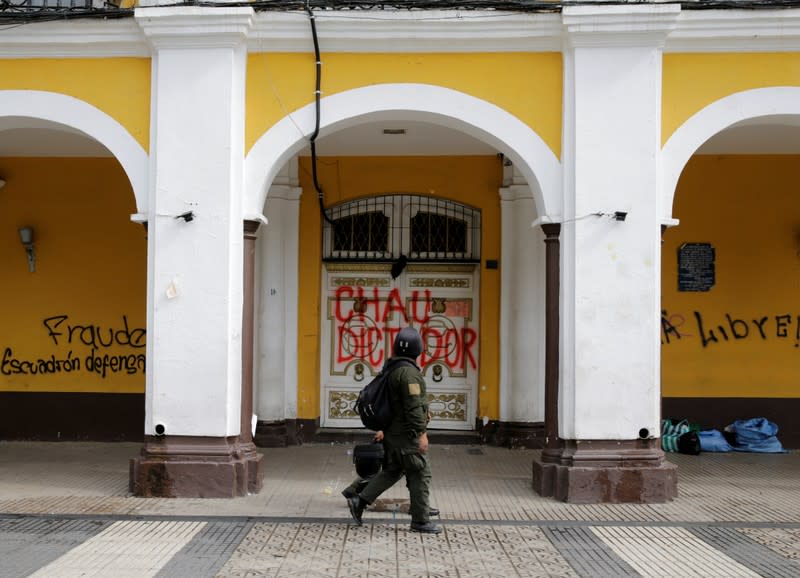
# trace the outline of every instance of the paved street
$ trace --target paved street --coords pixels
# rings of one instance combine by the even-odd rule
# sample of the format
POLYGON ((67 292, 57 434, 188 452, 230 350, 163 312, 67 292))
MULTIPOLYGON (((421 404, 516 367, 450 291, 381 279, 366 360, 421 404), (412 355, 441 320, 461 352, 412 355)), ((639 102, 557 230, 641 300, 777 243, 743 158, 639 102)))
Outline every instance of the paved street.
POLYGON ((431 446, 434 475, 432 502, 442 510, 443 533, 436 537, 408 532, 407 489, 399 484, 366 514, 364 527, 351 526, 341 490, 353 475, 349 444, 317 445, 262 450, 268 463, 264 488, 259 494, 231 500, 204 499, 139 499, 127 494, 127 459, 137 454, 138 444, 46 443, 0 442, 0 576, 318 576, 322 577, 381 576, 800 576, 800 455, 714 454, 669 456, 679 467, 679 499, 664 505, 570 505, 539 497, 530 489, 530 470, 535 451, 473 446, 431 446))

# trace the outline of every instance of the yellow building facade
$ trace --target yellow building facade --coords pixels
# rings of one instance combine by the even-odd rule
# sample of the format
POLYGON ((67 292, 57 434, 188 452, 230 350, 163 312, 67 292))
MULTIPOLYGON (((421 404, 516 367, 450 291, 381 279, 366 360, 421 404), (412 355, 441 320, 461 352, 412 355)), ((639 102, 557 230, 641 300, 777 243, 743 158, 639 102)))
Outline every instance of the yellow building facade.
POLYGON ((259 490, 264 466, 256 447, 338 438, 360 425, 351 405, 365 380, 378 371, 400 326, 415 325, 427 346, 420 361, 431 395, 433 441, 457 434, 476 442, 544 448, 533 469, 535 490, 568 501, 661 501, 674 498, 679 472, 665 460, 658 441, 661 417, 687 418, 709 428, 760 415, 778 423, 785 447, 796 447, 800 434, 791 418, 799 403, 800 312, 795 303, 800 272, 800 201, 794 190, 800 157, 800 48, 791 27, 795 10, 685 10, 671 4, 566 7, 556 11, 434 11, 338 12, 261 11, 243 7, 182 7, 141 4, 122 19, 29 23, 0 37, 0 221, 3 280, 0 391, 1 439, 143 441, 130 481, 138 495, 233 496, 259 490))

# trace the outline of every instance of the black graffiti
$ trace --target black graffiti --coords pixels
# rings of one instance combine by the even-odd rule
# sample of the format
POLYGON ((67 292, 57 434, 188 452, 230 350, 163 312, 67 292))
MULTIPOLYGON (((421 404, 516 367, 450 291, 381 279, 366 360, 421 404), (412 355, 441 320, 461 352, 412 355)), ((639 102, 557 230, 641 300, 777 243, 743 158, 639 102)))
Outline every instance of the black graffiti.
POLYGON ((85 370, 99 374, 102 378, 106 378, 109 373, 120 373, 135 374, 139 372, 144 373, 146 365, 146 356, 143 354, 128 354, 114 355, 107 354, 99 355, 95 349, 85 357, 85 370))
POLYGON ((57 315, 43 319, 43 323, 55 345, 59 345, 59 338, 66 337, 66 343, 71 344, 78 341, 84 345, 97 349, 106 348, 116 345, 143 349, 146 345, 146 330, 142 328, 129 328, 127 316, 122 316, 123 327, 119 329, 111 327, 103 328, 98 325, 78 325, 66 324, 65 328, 61 327, 68 318, 68 315, 57 315))
POLYGON ((749 323, 745 320, 733 317, 729 314, 725 313, 725 322, 712 327, 705 322, 700 312, 694 310, 694 315, 703 347, 707 348, 710 344, 747 339, 753 337, 767 340, 772 331, 772 327, 774 323, 774 336, 779 339, 786 339, 791 337, 795 339, 794 347, 800 347, 800 315, 783 314, 772 316, 764 316, 757 319, 752 319, 749 323))
POLYGON ((662 333, 661 344, 668 344, 671 342, 671 338, 680 339, 685 335, 679 331, 685 320, 681 315, 669 315, 666 309, 661 311, 661 325, 662 333))
POLYGON ((47 374, 68 373, 81 370, 81 363, 79 357, 73 357, 71 349, 65 358, 57 358, 52 354, 49 359, 40 358, 33 360, 18 359, 13 356, 13 352, 11 348, 5 348, 0 366, 0 373, 7 376, 16 375, 28 375, 47 374))
POLYGON ((134 354, 99 354, 94 348, 83 360, 83 364, 79 357, 73 355, 72 349, 66 353, 66 357, 58 358, 53 354, 48 358, 28 360, 14 357, 13 350, 7 347, 4 351, 0 368, 0 373, 7 376, 18 375, 32 375, 70 373, 84 370, 99 374, 104 379, 111 374, 121 373, 130 374, 144 373, 146 366, 146 357, 144 353, 134 354))

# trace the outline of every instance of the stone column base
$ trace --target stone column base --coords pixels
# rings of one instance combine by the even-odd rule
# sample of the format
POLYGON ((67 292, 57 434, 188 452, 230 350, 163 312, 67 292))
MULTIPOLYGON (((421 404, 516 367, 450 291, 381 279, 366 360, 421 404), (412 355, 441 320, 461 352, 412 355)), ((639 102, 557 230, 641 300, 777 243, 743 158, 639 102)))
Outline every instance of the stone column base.
POLYGON ((263 481, 265 470, 265 465, 264 456, 258 453, 253 442, 245 443, 240 442, 236 447, 238 454, 245 464, 247 473, 247 493, 252 494, 258 493, 263 487, 263 481))
POLYGON ((677 497, 677 467, 665 460, 664 455, 657 445, 659 440, 645 440, 619 441, 613 440, 565 441, 565 447, 558 451, 546 450, 533 463, 533 487, 540 495, 571 503, 663 503, 677 497))
POLYGON ((146 437, 140 457, 130 460, 130 490, 134 495, 142 497, 219 498, 232 498, 258 492, 263 484, 264 466, 263 457, 254 449, 238 444, 235 437, 226 438, 177 436, 146 437))
MULTIPOLYGON (((493 437, 493 445, 497 445, 502 447, 517 448, 539 449, 543 448, 545 439, 544 424, 540 422, 502 422, 497 422, 493 437)), ((481 436, 485 439, 490 436, 481 436)))

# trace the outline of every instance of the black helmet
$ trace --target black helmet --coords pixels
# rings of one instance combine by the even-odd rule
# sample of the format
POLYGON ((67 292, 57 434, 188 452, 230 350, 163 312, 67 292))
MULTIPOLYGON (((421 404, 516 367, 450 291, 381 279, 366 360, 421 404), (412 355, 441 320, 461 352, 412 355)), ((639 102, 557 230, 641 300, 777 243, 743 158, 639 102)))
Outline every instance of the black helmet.
POLYGON ((412 327, 404 327, 398 334, 395 339, 393 347, 393 355, 415 359, 423 352, 423 344, 422 339, 418 331, 412 327))

